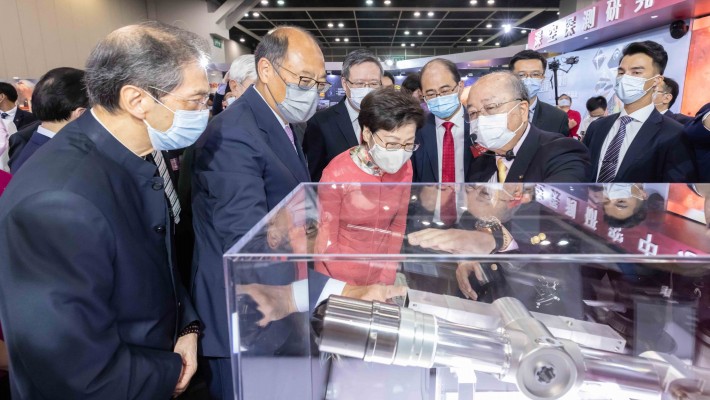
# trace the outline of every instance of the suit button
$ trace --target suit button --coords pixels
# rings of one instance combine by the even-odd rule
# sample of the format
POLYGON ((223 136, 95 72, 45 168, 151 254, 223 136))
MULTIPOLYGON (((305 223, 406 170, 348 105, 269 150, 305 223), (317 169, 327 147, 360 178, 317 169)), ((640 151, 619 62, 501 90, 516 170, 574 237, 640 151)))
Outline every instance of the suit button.
POLYGON ((157 191, 160 190, 162 190, 164 186, 163 185, 162 183, 156 182, 157 183, 153 183, 152 188, 157 191))
POLYGON ((166 231, 166 227, 163 225, 159 225, 154 227, 155 232, 162 234, 164 234, 166 231))

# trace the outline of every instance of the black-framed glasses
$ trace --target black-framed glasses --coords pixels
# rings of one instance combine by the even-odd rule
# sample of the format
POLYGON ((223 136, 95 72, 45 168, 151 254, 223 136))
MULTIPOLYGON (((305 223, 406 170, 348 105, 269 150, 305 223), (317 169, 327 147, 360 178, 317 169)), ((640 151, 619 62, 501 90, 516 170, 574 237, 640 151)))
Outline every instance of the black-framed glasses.
POLYGON ((319 93, 323 93, 327 91, 331 88, 332 84, 326 81, 317 81, 316 79, 304 76, 301 76, 294 72, 286 68, 281 65, 274 64, 275 66, 288 72, 294 76, 299 78, 298 87, 304 90, 309 90, 315 87, 319 93))
POLYGON ((207 107, 207 104, 209 100, 209 94, 204 95, 204 97, 197 99, 188 99, 171 92, 155 87, 149 86, 150 89, 156 90, 165 94, 170 95, 181 101, 193 104, 203 109, 207 107))
MULTIPOLYGON (((490 104, 483 106, 483 110, 485 115, 494 115, 499 108, 504 105, 516 101, 523 101, 519 98, 517 98, 509 101, 497 103, 490 104)), ((474 109, 469 106, 468 110, 469 120, 471 121, 477 119, 482 112, 474 109)))
POLYGON ((387 151, 394 151, 402 149, 408 152, 416 151, 419 147, 419 143, 410 143, 406 144, 386 142, 375 133, 372 135, 376 137, 386 146, 384 146, 387 151))
POLYGON ((520 78, 518 79, 532 78, 537 79, 541 79, 545 77, 545 73, 536 71, 535 72, 529 73, 522 72, 515 74, 520 78))
POLYGON ((351 88, 356 88, 358 89, 363 88, 379 89, 382 85, 381 81, 361 82, 353 82, 346 78, 345 79, 345 80, 351 88))
POLYGON ((456 85, 452 87, 444 87, 444 89, 438 92, 428 92, 423 94, 423 98, 427 101, 437 97, 443 96, 447 96, 457 92, 459 87, 460 86, 456 85))

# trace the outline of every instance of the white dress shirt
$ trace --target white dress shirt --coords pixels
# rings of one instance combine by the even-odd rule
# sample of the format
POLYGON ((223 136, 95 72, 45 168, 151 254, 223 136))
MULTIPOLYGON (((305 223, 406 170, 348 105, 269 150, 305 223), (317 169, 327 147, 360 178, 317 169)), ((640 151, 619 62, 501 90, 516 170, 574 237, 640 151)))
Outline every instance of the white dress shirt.
POLYGON ((0 114, 4 113, 8 115, 5 119, 7 121, 9 120, 11 123, 14 119, 17 111, 17 106, 16 106, 11 109, 7 111, 1 111, 0 109, 0 114))
POLYGON ((627 115, 634 119, 626 125, 626 133, 620 149, 618 161, 616 167, 615 174, 617 173, 628 149, 643 125, 655 109, 655 107, 652 103, 628 115, 624 107, 622 109, 620 115, 614 123, 603 143, 599 157, 599 162, 597 174, 597 178, 598 178, 602 165, 602 161, 610 144, 615 136, 618 132, 620 127, 620 121, 621 117, 627 115))
POLYGON ((531 122, 532 123, 535 110, 538 104, 538 98, 536 97, 534 101, 529 106, 529 122, 531 122))
MULTIPOLYGON (((468 151, 465 145, 464 138, 465 134, 464 119, 463 105, 449 121, 455 125, 452 128, 452 135, 454 144, 455 162, 456 201, 457 220, 464 211, 461 207, 466 204, 465 191, 459 184, 465 183, 464 156, 464 151, 468 151)), ((443 125, 446 120, 435 117, 437 148, 438 172, 438 181, 442 182, 443 156, 443 141, 446 129, 443 125)), ((437 197, 437 201, 434 218, 434 222, 440 222, 441 192, 437 197)))
MULTIPOLYGON (((508 160, 503 156, 495 155, 496 167, 496 172, 494 172, 492 176, 489 180, 489 183, 498 183, 497 161, 499 158, 503 160, 503 162, 506 167, 506 177, 509 172, 512 166, 516 159, 508 160)), ((520 148, 524 142, 529 132, 531 124, 528 122, 527 126, 523 134, 520 139, 516 144, 513 149, 514 155, 517 155, 520 148)))
POLYGON ((351 103, 349 99, 346 98, 345 102, 346 106, 353 129, 355 133, 357 143, 361 143, 361 131, 358 119, 359 111, 355 110, 351 103))
POLYGON ((37 133, 38 133, 51 139, 56 135, 56 132, 54 132, 40 125, 37 129, 37 133))

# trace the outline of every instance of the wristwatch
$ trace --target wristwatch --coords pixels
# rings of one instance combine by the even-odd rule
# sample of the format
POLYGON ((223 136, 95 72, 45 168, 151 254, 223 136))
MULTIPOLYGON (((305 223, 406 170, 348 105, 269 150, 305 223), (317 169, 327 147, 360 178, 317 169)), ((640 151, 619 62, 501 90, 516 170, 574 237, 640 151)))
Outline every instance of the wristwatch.
POLYGON ((502 225, 502 224, 498 218, 492 216, 490 217, 483 217, 478 219, 475 224, 475 228, 478 230, 484 230, 490 232, 493 236, 495 240, 496 246, 491 253, 495 253, 507 248, 512 241, 512 237, 502 225))

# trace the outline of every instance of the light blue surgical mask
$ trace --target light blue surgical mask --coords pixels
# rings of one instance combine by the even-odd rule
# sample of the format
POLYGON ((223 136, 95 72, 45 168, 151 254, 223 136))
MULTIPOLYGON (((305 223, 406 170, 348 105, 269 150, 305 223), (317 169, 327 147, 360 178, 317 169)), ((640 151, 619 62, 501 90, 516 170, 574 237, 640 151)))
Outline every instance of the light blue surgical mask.
POLYGON ((172 126, 166 131, 162 132, 152 127, 145 119, 143 120, 147 127, 149 136, 153 149, 162 151, 182 149, 188 147, 194 143, 206 129, 209 118, 209 109, 192 111, 184 110, 173 110, 149 94, 147 94, 159 104, 170 111, 174 114, 172 126))
POLYGON ((530 78, 524 78, 523 81, 524 84, 528 93, 529 98, 532 98, 538 95, 538 94, 541 89, 542 83, 542 79, 530 78))
POLYGON ((449 117, 455 113, 461 106, 460 100, 458 92, 457 92, 444 96, 439 96, 432 99, 426 101, 428 107, 431 113, 433 113, 437 117, 441 119, 445 119, 449 117))

